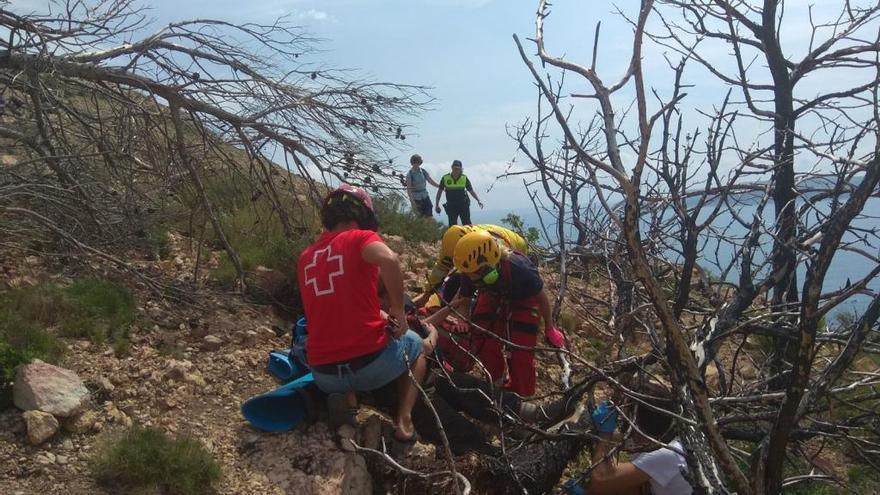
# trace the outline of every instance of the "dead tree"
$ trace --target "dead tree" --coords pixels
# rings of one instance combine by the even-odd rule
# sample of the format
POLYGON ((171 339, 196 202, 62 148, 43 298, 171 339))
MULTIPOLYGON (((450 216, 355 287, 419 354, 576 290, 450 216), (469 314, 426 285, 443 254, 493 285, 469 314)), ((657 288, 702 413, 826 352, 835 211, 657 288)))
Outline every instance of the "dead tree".
MULTIPOLYGON (((532 165, 533 183, 559 219, 556 255, 567 257, 562 269, 571 273, 584 263, 584 253, 626 251, 624 265, 605 255, 613 295, 620 294, 620 269, 634 281, 632 307, 625 316, 637 325, 640 341, 614 340, 614 346, 652 349, 662 362, 662 371, 644 369, 645 374, 660 374, 676 395, 676 417, 686 450, 692 484, 701 492, 778 493, 785 486, 814 479, 804 473, 786 477, 782 466, 795 457, 815 466, 803 443, 846 441, 859 462, 876 463, 878 409, 872 387, 878 376, 876 370, 854 369, 854 360, 862 351, 875 349, 879 301, 877 288, 880 260, 876 253, 877 228, 865 205, 877 200, 880 177, 880 111, 878 107, 880 7, 873 1, 862 7, 846 1, 828 21, 820 21, 808 10, 811 31, 803 57, 795 59, 780 32, 786 15, 783 2, 641 1, 638 12, 620 12, 632 27, 632 56, 624 73, 610 83, 599 69, 600 32, 597 25, 592 61, 582 64, 548 52, 544 43, 549 4, 539 0, 534 41, 539 67, 516 35, 514 39, 540 96, 538 115, 510 132, 532 165), (833 260, 845 254, 856 256, 865 267, 858 279, 838 288, 825 282, 833 260), (732 87, 708 107, 691 106, 686 93, 708 75, 732 87), (824 324, 822 319, 860 295, 869 299, 846 323, 824 324), (642 72, 645 47, 666 53, 668 69, 659 75, 642 72), (843 418, 829 413, 836 403, 850 403, 856 389, 862 413, 843 418), (800 91, 805 79, 821 80, 831 71, 847 71, 846 86, 831 81, 800 91), (584 225, 585 199, 604 213, 605 224, 584 225), (566 92, 573 79, 593 90, 588 94, 566 92), (583 124, 572 116, 588 114, 584 106, 597 117, 583 124), (732 440, 749 442, 751 449, 733 448, 732 440), (712 281, 705 271, 710 267, 719 279, 712 281), (623 108, 614 103, 628 99, 632 105, 623 108), (774 344, 755 350, 755 341, 774 344)), ((609 382, 621 397, 634 397, 619 383, 609 382)), ((589 295, 569 286, 571 297, 586 301, 589 295)))
POLYGON ((182 21, 155 27, 137 2, 130 0, 56 1, 47 13, 19 12, 5 0, 0 3, 0 95, 7 103, 0 118, 0 138, 4 152, 17 158, 17 163, 0 169, 0 230, 6 243, 48 232, 47 243, 56 237, 53 228, 96 248, 131 239, 162 204, 188 197, 203 213, 241 276, 241 265, 220 224, 214 198, 206 192, 205 182, 221 175, 252 195, 254 201, 266 201, 278 217, 288 238, 301 235, 302 217, 291 211, 290 203, 300 202, 300 211, 322 195, 314 181, 343 180, 376 189, 397 183, 393 154, 406 137, 405 119, 415 116, 429 100, 423 88, 348 78, 349 73, 327 67, 315 59, 315 41, 284 19, 265 25, 215 20, 182 21))

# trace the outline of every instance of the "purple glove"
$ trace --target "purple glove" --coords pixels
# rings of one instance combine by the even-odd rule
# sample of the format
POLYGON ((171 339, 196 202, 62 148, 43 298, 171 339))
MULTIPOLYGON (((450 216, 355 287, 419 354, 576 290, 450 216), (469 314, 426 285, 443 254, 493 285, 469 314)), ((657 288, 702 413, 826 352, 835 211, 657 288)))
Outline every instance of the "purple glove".
POLYGON ((545 330, 545 340, 553 347, 560 349, 564 347, 565 343, 565 339, 563 334, 557 327, 553 326, 545 330))

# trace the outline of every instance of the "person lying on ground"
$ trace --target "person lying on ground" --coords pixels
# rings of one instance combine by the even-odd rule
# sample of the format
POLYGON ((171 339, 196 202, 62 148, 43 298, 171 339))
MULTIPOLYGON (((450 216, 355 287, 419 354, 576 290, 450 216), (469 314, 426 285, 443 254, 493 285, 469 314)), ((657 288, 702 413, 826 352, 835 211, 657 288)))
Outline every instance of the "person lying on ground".
MULTIPOLYGON (((499 411, 503 415, 512 415, 527 423, 538 425, 548 425, 559 421, 574 410, 575 404, 568 395, 544 405, 524 401, 516 394, 505 391, 484 380, 464 373, 451 372, 443 368, 444 357, 441 352, 434 350, 437 343, 437 328, 453 310, 463 311, 470 301, 458 298, 444 308, 425 318, 419 318, 413 306, 408 316, 410 329, 423 337, 424 354, 429 359, 424 389, 428 392, 431 403, 438 412, 453 450, 457 454, 469 451, 497 454, 497 449, 489 444, 484 432, 459 413, 463 412, 475 420, 495 425, 499 423, 499 411)), ((430 442, 439 444, 443 441, 434 415, 425 401, 425 397, 420 396, 413 411, 413 422, 420 436, 430 442)), ((373 392, 366 400, 374 400, 376 406, 385 411, 395 410, 397 401, 395 393, 387 386, 373 392)), ((379 300, 383 309, 389 309, 390 297, 384 285, 379 283, 379 300)))
POLYGON ((599 441, 593 446, 592 457, 593 468, 587 492, 591 495, 606 495, 626 493, 643 493, 647 490, 654 495, 689 495, 694 491, 684 475, 688 470, 681 442, 677 439, 672 417, 657 410, 672 408, 672 401, 665 397, 656 395, 666 393, 652 386, 653 398, 646 399, 649 405, 635 403, 634 422, 630 448, 642 451, 631 455, 631 462, 619 463, 608 454, 615 445, 614 436, 618 421, 618 413, 614 405, 605 400, 592 412, 592 419, 599 433, 599 441))
POLYGON ((457 290, 459 285, 457 278, 458 274, 451 275, 453 268, 453 258, 456 245, 463 236, 469 233, 479 231, 486 231, 503 243, 509 249, 527 255, 529 250, 528 242, 517 233, 503 227, 491 224, 476 224, 478 225, 464 226, 454 225, 449 227, 442 236, 439 255, 427 275, 422 294, 413 301, 418 307, 424 307, 431 295, 437 292, 442 286, 441 299, 445 302, 449 302, 457 290), (443 284, 447 277, 456 279, 443 284))
POLYGON ((525 397, 535 394, 536 374, 533 349, 536 345, 539 324, 543 318, 545 340, 554 348, 563 348, 565 341, 562 332, 554 325, 549 300, 536 266, 524 255, 509 249, 486 231, 466 233, 456 245, 453 260, 456 270, 464 275, 459 292, 460 297, 469 298, 479 295, 471 315, 467 311, 463 314, 473 325, 469 335, 452 341, 441 337, 440 346, 449 362, 460 371, 468 371, 474 364, 471 355, 477 355, 494 382, 507 376, 509 380, 504 386, 509 390, 525 397), (504 358, 508 350, 510 358, 504 358), (462 347, 469 352, 460 352, 462 347))
POLYGON ((415 434, 411 416, 418 394, 414 380, 421 382, 424 378, 426 364, 420 336, 408 330, 403 304, 403 277, 398 257, 376 234, 378 224, 369 195, 363 189, 345 184, 328 194, 323 202, 320 214, 325 230, 318 239, 301 253, 298 263, 298 280, 309 330, 306 352, 316 385, 329 395, 328 404, 332 424, 353 423, 357 392, 376 389, 395 381, 399 400, 394 419, 395 439, 411 442, 415 434), (383 282, 390 291, 389 319, 382 318, 377 291, 380 268, 383 282))

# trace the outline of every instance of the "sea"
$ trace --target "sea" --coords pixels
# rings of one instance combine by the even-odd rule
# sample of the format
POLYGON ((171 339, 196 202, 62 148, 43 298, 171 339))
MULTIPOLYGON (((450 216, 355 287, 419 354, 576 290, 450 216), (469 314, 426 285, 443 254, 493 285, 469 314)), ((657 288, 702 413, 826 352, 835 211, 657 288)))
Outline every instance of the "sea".
MULTIPOLYGON (((875 257, 880 257, 880 240, 871 231, 880 229, 880 198, 870 198, 861 215, 853 221, 852 226, 863 231, 846 233, 841 243, 852 250, 839 249, 825 278, 823 289, 824 293, 843 288, 862 279, 876 267, 876 263, 859 254, 858 250, 875 257)), ((721 239, 709 241, 703 238, 704 245, 703 256, 697 263, 713 276, 719 277, 726 266, 741 249, 747 230, 734 221, 730 213, 722 213, 712 223, 712 228, 724 233, 721 239)), ((472 222, 477 223, 492 223, 503 225, 502 219, 510 213, 518 215, 527 227, 535 227, 542 230, 538 215, 532 206, 502 210, 481 210, 472 208, 472 222)), ((858 294, 833 310, 829 316, 845 313, 861 314, 873 298, 867 294, 858 294)), ((755 253, 755 265, 761 264, 771 252, 773 239, 767 234, 761 236, 761 243, 755 253)), ((735 210, 741 219, 751 219, 757 209, 756 202, 742 197, 735 210)), ((550 234, 550 242, 558 242, 555 235, 555 217, 543 213, 543 220, 550 234)), ((764 208, 765 225, 770 226, 774 210, 772 204, 764 208)), ((874 277, 866 286, 875 293, 880 292, 880 277, 874 277)), ((735 283, 739 277, 738 267, 726 273, 725 280, 735 283)), ((801 264, 798 271, 798 283, 802 286, 806 272, 806 264, 801 264)), ((815 205, 820 215, 830 210, 829 203, 815 205)), ((667 257, 677 263, 676 255, 670 251, 667 257)), ((766 275, 767 269, 755 274, 759 277, 766 275)), ((549 242, 545 237, 542 242, 549 242)))

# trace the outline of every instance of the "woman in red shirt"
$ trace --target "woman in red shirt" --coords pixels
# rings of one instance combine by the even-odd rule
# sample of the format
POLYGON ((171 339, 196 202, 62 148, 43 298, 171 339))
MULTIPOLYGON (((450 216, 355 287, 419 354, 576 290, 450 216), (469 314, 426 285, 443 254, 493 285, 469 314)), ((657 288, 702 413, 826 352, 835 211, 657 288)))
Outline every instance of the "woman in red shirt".
POLYGON ((403 304, 403 277, 398 257, 381 239, 375 231, 378 225, 369 196, 363 189, 345 184, 329 194, 322 205, 321 218, 325 230, 315 242, 301 253, 298 264, 298 280, 309 329, 306 351, 316 385, 331 396, 328 400, 331 406, 343 396, 349 407, 356 407, 356 393, 377 389, 396 379, 400 397, 395 423, 395 437, 402 441, 412 441, 415 435, 410 414, 419 394, 414 380, 422 381, 426 371, 420 336, 408 330, 403 304), (390 310, 386 320, 380 308, 377 290, 380 273, 390 298, 390 310))

